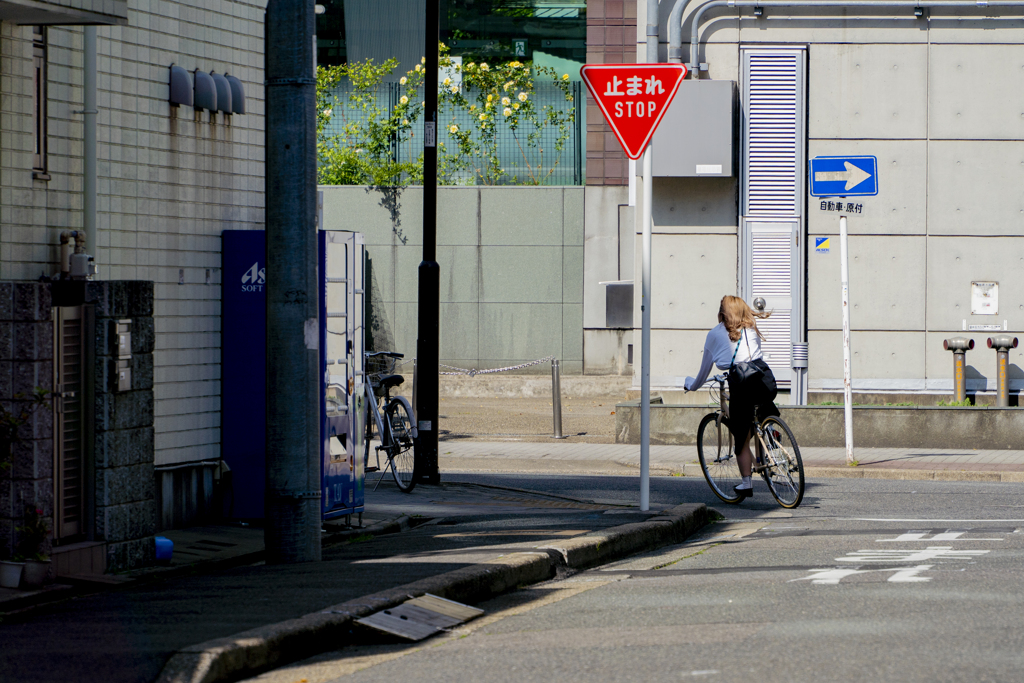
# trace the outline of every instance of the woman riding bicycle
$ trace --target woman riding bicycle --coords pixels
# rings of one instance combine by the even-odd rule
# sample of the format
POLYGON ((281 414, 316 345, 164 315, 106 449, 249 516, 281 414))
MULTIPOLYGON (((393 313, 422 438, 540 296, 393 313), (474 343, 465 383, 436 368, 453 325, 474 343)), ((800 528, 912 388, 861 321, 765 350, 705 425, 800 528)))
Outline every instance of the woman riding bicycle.
POLYGON ((728 372, 735 364, 749 362, 762 372, 762 376, 735 383, 734 373, 729 373, 730 396, 728 426, 734 438, 738 467, 743 481, 733 489, 742 498, 752 496, 752 477, 753 456, 750 445, 754 406, 758 407, 758 421, 780 414, 774 403, 777 392, 776 380, 771 370, 762 358, 761 343, 762 336, 755 323, 755 318, 768 318, 770 313, 754 312, 742 298, 727 295, 723 297, 718 314, 719 324, 707 334, 702 361, 697 377, 687 377, 684 386, 687 391, 697 390, 704 384, 714 363, 720 369, 728 372))

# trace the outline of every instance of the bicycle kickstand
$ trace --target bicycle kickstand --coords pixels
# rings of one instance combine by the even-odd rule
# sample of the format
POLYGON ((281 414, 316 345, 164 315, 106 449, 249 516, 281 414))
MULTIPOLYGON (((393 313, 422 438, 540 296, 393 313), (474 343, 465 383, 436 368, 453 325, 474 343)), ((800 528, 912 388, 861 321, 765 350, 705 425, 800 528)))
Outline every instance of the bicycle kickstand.
POLYGON ((375 491, 386 474, 389 467, 393 467, 393 462, 392 458, 388 457, 387 460, 387 465, 381 470, 381 474, 376 483, 373 489, 375 491))

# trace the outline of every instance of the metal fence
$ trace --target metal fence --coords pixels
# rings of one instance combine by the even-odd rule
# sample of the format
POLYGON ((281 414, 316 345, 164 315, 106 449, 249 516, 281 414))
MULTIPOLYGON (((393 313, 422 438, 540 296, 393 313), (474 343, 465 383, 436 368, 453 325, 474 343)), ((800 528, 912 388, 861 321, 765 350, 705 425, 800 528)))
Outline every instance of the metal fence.
MULTIPOLYGON (((585 100, 581 82, 571 83, 572 102, 566 102, 562 91, 554 84, 540 82, 536 84, 533 98, 539 112, 546 105, 555 107, 564 113, 573 108, 574 118, 569 127, 569 135, 561 152, 554 150, 559 133, 557 126, 547 125, 541 130, 539 143, 534 146, 528 145, 526 137, 529 131, 525 126, 514 132, 499 120, 497 132, 497 156, 505 173, 501 184, 570 185, 583 185, 585 181, 585 100)), ((345 83, 333 93, 336 99, 330 124, 325 131, 327 135, 339 134, 347 123, 357 120, 363 113, 349 102, 349 84, 345 83)), ((473 130, 477 136, 473 118, 476 114, 465 111, 454 112, 441 110, 439 114, 438 142, 450 150, 455 148, 448 131, 450 124, 458 125, 460 130, 473 130)), ((401 144, 394 140, 392 146, 392 157, 397 161, 414 161, 422 152, 423 121, 419 120, 413 124, 413 136, 401 144)), ((389 111, 395 107, 404 92, 404 87, 396 83, 386 83, 379 86, 375 94, 377 105, 389 111)), ((439 178, 439 182, 454 185, 474 185, 482 183, 476 173, 470 170, 446 179, 439 178)), ((474 160, 479 167, 483 160, 474 160)))

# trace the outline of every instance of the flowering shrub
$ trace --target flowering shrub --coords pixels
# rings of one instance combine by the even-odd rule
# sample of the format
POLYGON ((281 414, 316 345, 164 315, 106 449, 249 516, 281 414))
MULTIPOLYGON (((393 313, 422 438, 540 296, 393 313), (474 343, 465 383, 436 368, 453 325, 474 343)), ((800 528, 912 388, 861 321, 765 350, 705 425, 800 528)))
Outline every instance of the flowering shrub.
POLYGON ((383 79, 394 71, 398 63, 396 59, 390 59, 378 66, 370 60, 330 67, 317 66, 317 89, 316 87, 318 183, 334 185, 366 185, 384 187, 395 187, 422 181, 422 153, 413 161, 399 162, 394 152, 394 145, 412 144, 412 126, 422 113, 422 103, 418 102, 417 92, 423 81, 424 73, 420 64, 399 80, 404 92, 394 109, 379 103, 375 95, 383 79), (359 116, 348 119, 333 92, 346 77, 352 86, 347 99, 359 116), (335 116, 340 116, 344 122, 341 133, 329 135, 328 128, 335 116))
POLYGON ((499 65, 471 62, 461 65, 453 62, 445 45, 440 44, 439 65, 462 75, 461 88, 446 78, 439 93, 439 120, 448 119, 449 145, 438 144, 438 173, 440 182, 451 183, 471 172, 475 182, 489 185, 506 183, 539 185, 554 172, 560 161, 575 120, 575 108, 570 106, 563 110, 551 105, 536 106, 533 97, 536 77, 548 78, 562 93, 567 103, 573 102, 568 73, 559 78, 554 69, 514 61, 499 65), (526 177, 508 174, 498 156, 498 132, 502 126, 511 132, 521 155, 526 177), (551 148, 545 149, 541 144, 543 130, 550 125, 558 131, 551 148), (474 130, 460 129, 455 122, 459 112, 469 112, 474 130))

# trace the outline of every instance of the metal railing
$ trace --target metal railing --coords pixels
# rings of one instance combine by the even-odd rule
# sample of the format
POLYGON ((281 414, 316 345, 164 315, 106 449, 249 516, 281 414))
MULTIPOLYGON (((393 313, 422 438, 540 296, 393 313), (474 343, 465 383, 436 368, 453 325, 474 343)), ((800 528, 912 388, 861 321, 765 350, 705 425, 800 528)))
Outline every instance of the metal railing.
MULTIPOLYGON (((542 129, 537 145, 527 144, 528 124, 523 124, 519 131, 514 131, 499 121, 497 127, 497 156, 505 172, 500 184, 539 185, 583 185, 585 181, 585 99, 581 82, 571 83, 572 102, 566 102, 562 90, 553 84, 538 82, 533 97, 538 109, 546 105, 558 107, 561 112, 573 111, 574 119, 569 126, 569 135, 560 153, 555 147, 559 132, 557 127, 549 124, 542 129)), ((336 99, 332 118, 325 131, 328 136, 341 134, 345 125, 364 114, 349 101, 349 85, 345 83, 333 92, 336 99)), ((461 131, 472 130, 477 135, 473 119, 475 113, 461 110, 455 112, 441 110, 439 114, 438 142, 450 150, 456 148, 448 131, 450 125, 457 125, 461 131)), ((415 161, 422 152, 423 121, 413 123, 413 136, 400 144, 396 137, 392 142, 392 160, 405 162, 415 161)), ((392 111, 404 93, 404 87, 396 83, 386 83, 379 86, 375 95, 378 106, 392 111)), ((438 180, 442 185, 476 185, 482 182, 471 169, 438 180)))

